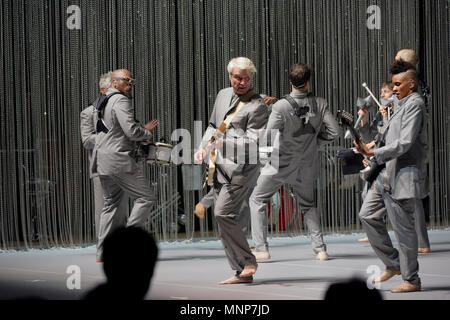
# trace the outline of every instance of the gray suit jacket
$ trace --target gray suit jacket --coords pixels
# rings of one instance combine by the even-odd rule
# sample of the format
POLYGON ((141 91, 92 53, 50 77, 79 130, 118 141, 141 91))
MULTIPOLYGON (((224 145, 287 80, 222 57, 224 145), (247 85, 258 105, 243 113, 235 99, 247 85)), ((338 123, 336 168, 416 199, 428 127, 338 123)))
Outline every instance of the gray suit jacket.
MULTIPOLYGON (((248 159, 253 149, 256 154, 258 149, 256 149, 261 131, 265 128, 268 118, 268 109, 262 98, 257 98, 246 103, 233 118, 224 136, 224 148, 216 152, 216 166, 217 178, 220 183, 229 183, 248 186, 256 183, 260 168, 260 164, 254 159, 248 159), (245 155, 240 153, 243 157, 237 158, 232 150, 245 151, 245 155)), ((202 146, 205 150, 214 128, 219 127, 233 107, 238 97, 234 94, 233 87, 223 89, 218 93, 210 119, 210 123, 208 128, 203 137, 202 146)))
MULTIPOLYGON (((341 130, 335 118, 329 109, 327 102, 323 98, 310 96, 317 101, 317 110, 313 110, 315 116, 309 118, 308 122, 315 130, 305 128, 303 120, 294 114, 294 110, 290 103, 285 99, 281 99, 272 106, 272 111, 267 126, 268 134, 272 130, 279 130, 279 142, 274 144, 274 149, 277 149, 279 153, 279 171, 285 170, 291 172, 297 167, 308 168, 313 171, 313 176, 317 179, 319 172, 319 146, 331 142, 339 136, 341 130)), ((297 92, 295 91, 290 93, 299 106, 308 106, 313 107, 307 98, 308 92, 297 92)))
POLYGON ((386 163, 386 168, 381 173, 381 178, 385 186, 391 193, 394 199, 401 200, 401 199, 422 198, 426 195, 426 188, 425 184, 427 172, 426 163, 428 143, 427 128, 427 120, 424 103, 422 98, 418 93, 414 93, 401 100, 396 107, 395 112, 387 124, 387 130, 385 134, 386 146, 374 150, 375 158, 378 163, 386 163))
MULTIPOLYGON (((80 131, 83 147, 87 150, 90 163, 92 162, 92 150, 94 150, 96 133, 94 121, 94 117, 95 107, 91 105, 81 111, 80 116, 80 131)), ((91 178, 97 175, 91 173, 90 176, 91 178)))
MULTIPOLYGON (((106 134, 103 132, 97 133, 95 146, 93 152, 93 158, 91 170, 92 173, 97 173, 101 175, 109 175, 124 172, 135 172, 137 169, 137 164, 134 158, 134 154, 136 146, 136 141, 148 140, 152 138, 152 133, 143 127, 134 117, 134 110, 129 98, 121 94, 116 94, 110 98, 106 106, 103 119, 106 126, 110 131, 106 134)), ((107 94, 118 91, 117 89, 111 88, 107 90, 107 94)), ((94 113, 94 124, 97 120, 97 116, 94 113)))

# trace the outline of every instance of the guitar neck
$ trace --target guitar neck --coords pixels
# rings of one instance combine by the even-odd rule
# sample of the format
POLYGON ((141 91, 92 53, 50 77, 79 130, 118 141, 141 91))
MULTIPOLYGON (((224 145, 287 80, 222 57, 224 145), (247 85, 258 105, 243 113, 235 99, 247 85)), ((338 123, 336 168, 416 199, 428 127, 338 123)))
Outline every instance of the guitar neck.
POLYGON ((361 147, 361 137, 360 135, 355 128, 351 125, 346 125, 356 143, 361 147))

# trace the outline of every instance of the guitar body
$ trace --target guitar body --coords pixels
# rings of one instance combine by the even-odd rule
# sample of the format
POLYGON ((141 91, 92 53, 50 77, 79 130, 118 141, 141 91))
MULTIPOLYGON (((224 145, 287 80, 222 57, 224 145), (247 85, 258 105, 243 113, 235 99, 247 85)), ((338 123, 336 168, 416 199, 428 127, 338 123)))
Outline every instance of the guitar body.
MULTIPOLYGON (((353 116, 347 112, 339 110, 338 113, 338 117, 340 121, 343 125, 347 126, 353 138, 358 145, 361 145, 361 138, 359 134, 353 126, 353 116)), ((378 176, 381 171, 385 168, 385 164, 380 165, 371 161, 370 170, 363 172, 362 178, 370 184, 372 184, 378 176)))
MULTIPOLYGON (((210 186, 214 185, 213 184, 213 180, 216 167, 216 153, 215 149, 211 149, 209 153, 209 157, 207 173, 207 184, 210 186)), ((225 132, 227 125, 223 122, 219 127, 213 134, 210 140, 211 144, 212 143, 217 139, 219 135, 221 135, 225 132)))
POLYGON ((376 179, 380 173, 385 167, 385 164, 380 165, 376 163, 371 163, 370 170, 366 172, 363 176, 364 179, 370 184, 372 184, 376 179))

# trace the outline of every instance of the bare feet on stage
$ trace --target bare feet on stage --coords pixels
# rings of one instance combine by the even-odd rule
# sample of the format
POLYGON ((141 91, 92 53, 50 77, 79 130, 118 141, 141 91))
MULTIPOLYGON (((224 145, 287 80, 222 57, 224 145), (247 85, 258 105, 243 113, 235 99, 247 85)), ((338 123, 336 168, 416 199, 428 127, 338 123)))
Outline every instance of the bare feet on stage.
POLYGON ((243 270, 242 271, 239 276, 243 278, 245 278, 251 276, 256 272, 257 268, 257 264, 255 265, 251 265, 245 266, 243 270))
POLYGON ((424 253, 422 254, 430 253, 431 251, 431 249, 429 248, 418 248, 418 253, 424 253))
POLYGON ((365 238, 358 239, 358 242, 368 242, 369 241, 367 237, 365 238))
POLYGON ((400 269, 386 269, 381 275, 373 280, 374 283, 387 281, 388 280, 397 275, 400 275, 401 273, 400 269))
POLYGON ((218 284, 224 285, 225 284, 234 284, 247 283, 251 283, 253 282, 253 278, 251 276, 247 278, 243 278, 239 276, 234 276, 226 280, 219 282, 218 284))

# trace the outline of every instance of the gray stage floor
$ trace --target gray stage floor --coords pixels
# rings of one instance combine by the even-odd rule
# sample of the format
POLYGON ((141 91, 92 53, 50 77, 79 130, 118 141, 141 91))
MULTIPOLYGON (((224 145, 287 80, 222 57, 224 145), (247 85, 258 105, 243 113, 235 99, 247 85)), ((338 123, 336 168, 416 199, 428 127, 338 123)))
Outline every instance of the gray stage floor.
MULTIPOLYGON (((330 261, 315 261, 308 236, 270 238, 272 260, 265 263, 260 263, 253 284, 220 285, 216 283, 232 276, 220 242, 215 240, 206 241, 167 243, 159 243, 160 254, 151 286, 146 298, 153 300, 278 300, 318 300, 323 298, 326 290, 331 283, 343 281, 353 276, 359 276, 366 279, 374 273, 367 273, 368 267, 377 266, 383 271, 383 265, 375 255, 369 244, 356 241, 365 234, 353 233, 354 234, 325 235, 330 261)), ((62 248, 21 252, 0 251, 0 299, 12 299, 30 297, 40 297, 46 299, 80 299, 91 289, 105 280, 101 264, 95 262, 95 247, 69 249, 62 248), (68 266, 78 266, 81 274, 81 289, 68 289, 67 283, 71 274, 67 273, 68 266)), ((396 277, 382 284, 380 289, 384 299, 399 300, 421 299, 426 300, 450 300, 450 229, 429 230, 432 250, 431 254, 419 254, 419 261, 423 290, 417 293, 393 294, 388 291, 401 282, 401 276, 396 277)))

